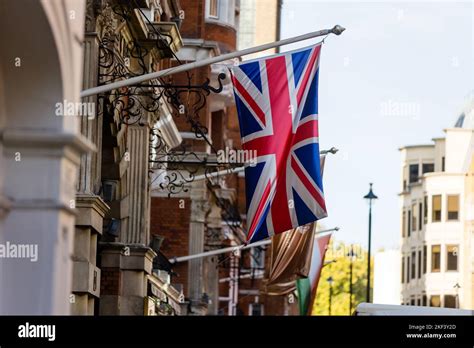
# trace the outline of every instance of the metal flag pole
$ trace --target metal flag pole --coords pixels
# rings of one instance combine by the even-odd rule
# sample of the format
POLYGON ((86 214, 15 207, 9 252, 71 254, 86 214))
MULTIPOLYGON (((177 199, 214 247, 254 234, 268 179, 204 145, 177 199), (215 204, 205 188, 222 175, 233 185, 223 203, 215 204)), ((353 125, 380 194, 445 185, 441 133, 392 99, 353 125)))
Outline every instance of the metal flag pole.
POLYGON ((181 65, 163 70, 134 77, 108 84, 87 89, 81 92, 81 97, 86 97, 106 92, 123 87, 139 84, 150 80, 164 77, 173 74, 184 72, 193 69, 202 67, 235 58, 255 53, 269 49, 301 41, 331 34, 339 35, 346 29, 337 24, 331 29, 326 29, 301 35, 294 37, 245 49, 198 61, 191 63, 181 65))
MULTIPOLYGON (((219 283, 223 283, 238 279, 241 279, 256 278, 264 275, 264 272, 262 271, 259 272, 256 272, 256 274, 252 274, 252 273, 240 275, 239 277, 235 278, 229 277, 225 278, 221 278, 219 279, 219 283)), ((325 261, 323 265, 324 266, 326 266, 334 262, 333 260, 329 261, 325 261)))
MULTIPOLYGON (((242 167, 237 167, 233 168, 225 169, 207 174, 203 174, 194 176, 194 178, 193 182, 223 176, 237 173, 242 172, 245 170, 245 166, 240 166, 242 167)), ((339 151, 337 148, 333 147, 328 150, 324 150, 320 151, 320 155, 335 154, 339 151)), ((152 191, 158 191, 163 189, 160 187, 154 187, 156 188, 152 188, 152 191)), ((184 180, 180 180, 177 185, 185 184, 187 182, 184 180)))
MULTIPOLYGON (((183 262, 198 258, 202 258, 219 254, 230 252, 238 251, 247 249, 267 245, 272 242, 271 238, 264 240, 250 244, 246 245, 234 246, 210 251, 186 256, 170 258, 169 262, 174 264, 175 263, 183 262)), ((339 227, 318 231, 317 230, 316 235, 322 234, 328 232, 335 231, 339 231, 339 227)))

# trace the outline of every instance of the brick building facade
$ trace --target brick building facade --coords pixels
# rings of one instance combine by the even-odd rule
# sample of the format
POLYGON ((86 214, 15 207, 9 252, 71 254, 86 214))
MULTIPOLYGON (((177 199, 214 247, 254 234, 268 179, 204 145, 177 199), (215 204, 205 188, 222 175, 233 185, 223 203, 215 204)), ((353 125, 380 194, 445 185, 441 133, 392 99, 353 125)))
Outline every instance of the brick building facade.
MULTIPOLYGON (((167 275, 154 270, 159 250, 154 248, 150 236, 150 175, 152 151, 150 132, 171 106, 168 101, 155 99, 147 93, 146 87, 128 87, 83 98, 83 102, 95 105, 95 114, 80 119, 81 134, 96 149, 82 156, 79 171, 75 204, 78 213, 74 240, 72 293, 70 300, 72 313, 78 315, 124 315, 185 314, 187 305, 177 289, 170 286, 167 275)), ((165 69, 171 66, 171 59, 183 44, 179 32, 181 8, 177 0, 132 1, 125 3, 119 0, 88 0, 86 4, 83 85, 84 89, 107 84, 131 77, 165 69)))
MULTIPOLYGON (((76 203, 79 214, 76 224, 73 282, 71 309, 74 314, 139 315, 187 314, 192 315, 261 315, 265 313, 260 292, 265 266, 265 251, 261 248, 177 262, 176 258, 242 244, 245 239, 245 182, 241 172, 209 178, 208 173, 218 170, 218 151, 240 150, 240 132, 231 83, 225 65, 234 63, 230 61, 197 69, 152 82, 168 90, 160 100, 151 99, 140 87, 131 87, 84 99, 97 105, 97 118, 81 120, 81 130, 99 151, 82 156, 76 203), (212 88, 222 87, 219 93, 203 93, 201 87, 207 80, 212 88), (170 92, 174 86, 189 86, 183 94, 170 92)), ((84 89, 118 80, 216 56, 236 50, 240 12, 239 1, 185 0, 135 1, 125 4, 118 0, 88 0, 87 5, 84 68, 84 89)), ((160 94, 159 87, 153 93, 160 94)))
MULTIPOLYGON (((196 180, 187 184, 187 191, 169 198, 159 190, 154 190, 152 194, 151 233, 164 238, 161 250, 169 259, 226 247, 241 245, 245 237, 245 185, 242 173, 223 176, 214 181, 196 180)), ((255 250, 245 250, 239 254, 231 253, 195 259, 173 265, 172 283, 178 288, 182 287, 187 300, 191 302, 191 312, 195 314, 244 315, 254 315, 263 314, 259 293, 264 267, 264 253, 259 253, 255 250)), ((239 1, 180 0, 185 17, 180 30, 185 46, 177 53, 181 62, 191 62, 226 53, 236 51, 240 12, 239 1)), ((199 111, 199 120, 207 129, 208 144, 201 138, 194 137, 187 123, 180 121, 176 122, 186 147, 201 157, 205 157, 211 162, 219 150, 240 149, 240 132, 230 79, 227 75, 221 93, 209 95, 205 107, 199 111)), ((225 65, 231 61, 191 71, 191 82, 197 85, 208 79, 216 86, 219 73, 227 73, 225 65)), ((183 83, 188 77, 186 73, 173 76, 173 83, 183 83)), ((203 168, 198 168, 197 174, 203 173, 203 168)))

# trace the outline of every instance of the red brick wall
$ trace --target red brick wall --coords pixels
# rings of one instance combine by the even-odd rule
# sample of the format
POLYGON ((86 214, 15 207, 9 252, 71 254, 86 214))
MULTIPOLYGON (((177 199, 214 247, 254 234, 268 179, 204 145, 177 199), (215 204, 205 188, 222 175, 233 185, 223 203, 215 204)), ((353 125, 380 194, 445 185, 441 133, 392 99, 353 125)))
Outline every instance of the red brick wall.
POLYGON ((263 296, 260 300, 260 302, 264 303, 264 314, 267 315, 277 316, 281 316, 285 314, 285 307, 289 308, 288 309, 288 315, 292 316, 295 315, 299 315, 298 301, 295 295, 292 304, 288 303, 289 299, 288 295, 278 296, 272 296, 266 295, 268 296, 263 296))
MULTIPOLYGON (((151 212, 150 231, 151 235, 159 235, 165 238, 160 250, 163 254, 169 258, 176 256, 183 256, 189 254, 189 227, 191 208, 191 202, 189 198, 162 198, 152 197, 151 206, 151 212)), ((172 269, 179 275, 172 278, 172 283, 176 283, 183 284, 186 297, 187 295, 187 263, 181 263, 172 269)))
POLYGON ((205 22, 205 0, 180 0, 181 7, 184 11, 185 15, 180 31, 182 37, 189 38, 203 38, 207 40, 218 42, 224 52, 235 50, 236 44, 236 30, 229 26, 211 22, 205 22))
POLYGON ((180 4, 185 15, 180 31, 182 37, 191 38, 202 38, 203 36, 204 23, 205 5, 205 0, 180 0, 180 4))
POLYGON ((236 47, 236 30, 229 26, 221 25, 217 23, 209 23, 208 21, 205 25, 205 39, 210 41, 214 41, 218 42, 221 53, 226 53, 230 52, 235 51, 236 47))
MULTIPOLYGON (((161 235, 166 238, 161 249, 164 254, 169 257, 187 255, 189 242, 189 231, 190 201, 185 199, 185 209, 179 209, 179 198, 166 199, 162 198, 153 198, 151 205, 151 233, 161 235)), ((234 28, 216 23, 205 23, 205 0, 181 0, 180 4, 185 13, 185 17, 180 30, 182 38, 202 38, 209 41, 216 41, 222 54, 236 49, 236 32, 234 28)), ((207 127, 211 132, 208 137, 218 143, 217 139, 221 139, 223 143, 218 146, 232 144, 232 148, 241 149, 239 125, 235 106, 230 106, 215 114, 221 114, 222 122, 216 119, 213 123, 208 107, 204 108, 198 116, 201 124, 207 127)), ((233 175, 228 178, 228 186, 236 189, 238 206, 241 213, 245 213, 245 191, 244 180, 233 175)), ((209 67, 189 71, 193 77, 191 83, 197 85, 202 84, 210 75, 209 67)), ((183 263, 177 266, 175 270, 180 275, 174 278, 172 282, 184 284, 186 296, 187 294, 187 264, 183 263)), ((185 121, 184 115, 175 115, 174 119, 180 131, 190 131, 190 126, 185 121)), ((191 151, 202 151, 205 145, 204 141, 185 141, 191 151)), ((248 303, 254 301, 254 296, 239 299, 239 306, 244 313, 248 315, 248 303)), ((186 74, 177 74, 172 77, 173 84, 188 84, 186 74)), ((242 289, 257 289, 261 286, 257 280, 252 284, 248 281, 242 281, 242 289)), ((228 283, 220 283, 219 296, 228 296, 228 283)), ((228 277, 229 273, 228 268, 220 267, 218 275, 222 278, 228 277)), ((249 266, 248 256, 246 255, 244 265, 249 266)), ((219 308, 226 307, 227 302, 221 302, 219 308)))

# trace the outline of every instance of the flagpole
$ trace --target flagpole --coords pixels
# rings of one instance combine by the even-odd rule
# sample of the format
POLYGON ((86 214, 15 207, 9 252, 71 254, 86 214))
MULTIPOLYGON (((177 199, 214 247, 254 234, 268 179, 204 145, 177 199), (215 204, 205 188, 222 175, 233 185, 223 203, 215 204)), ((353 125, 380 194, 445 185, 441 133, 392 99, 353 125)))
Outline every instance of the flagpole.
POLYGON ((326 29, 301 35, 294 37, 241 50, 198 61, 181 65, 151 73, 146 74, 115 82, 105 85, 99 86, 84 90, 81 93, 80 97, 86 97, 106 92, 123 87, 139 84, 150 80, 164 77, 173 74, 179 73, 235 58, 263 51, 269 49, 313 38, 332 34, 339 35, 346 29, 337 24, 331 29, 326 29))
MULTIPOLYGON (((212 178, 243 172, 245 170, 245 166, 240 166, 242 167, 237 167, 226 169, 220 171, 204 174, 194 176, 193 181, 194 182, 207 179, 212 178)), ((339 150, 334 147, 328 150, 324 150, 320 151, 320 156, 326 155, 330 153, 335 155, 339 150)), ((160 187, 152 187, 151 190, 154 191, 160 191, 167 186, 160 187)), ((177 186, 185 184, 186 182, 184 179, 175 184, 177 186)))
MULTIPOLYGON (((237 246, 228 247, 220 249, 205 252, 196 254, 172 258, 168 261, 173 264, 187 261, 198 258, 202 258, 219 254, 230 252, 238 251, 270 244, 272 241, 270 238, 265 240, 246 245, 245 244, 237 246)), ((316 235, 322 234, 327 232, 338 231, 339 227, 318 231, 317 230, 316 235)))

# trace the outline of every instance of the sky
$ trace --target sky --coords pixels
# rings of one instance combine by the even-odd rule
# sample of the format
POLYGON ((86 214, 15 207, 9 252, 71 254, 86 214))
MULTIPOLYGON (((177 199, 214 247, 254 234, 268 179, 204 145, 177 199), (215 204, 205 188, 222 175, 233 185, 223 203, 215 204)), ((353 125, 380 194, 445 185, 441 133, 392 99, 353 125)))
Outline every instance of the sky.
MULTIPOLYGON (((339 25, 347 29, 341 36, 331 35, 325 39, 320 63, 319 100, 320 150, 336 147, 340 152, 327 158, 324 175, 324 189, 329 216, 320 222, 327 228, 337 226, 341 228, 336 234, 336 240, 368 246, 368 205, 362 197, 369 191, 369 182, 373 182, 374 193, 379 197, 373 209, 372 250, 397 248, 400 243, 400 212, 398 195, 401 185, 401 160, 398 148, 407 145, 430 143, 432 138, 443 136, 443 129, 453 126, 465 99, 474 89, 474 2, 434 1, 411 2, 403 1, 353 1, 283 0, 281 37, 286 38, 339 25)), ((318 42, 318 38, 283 47, 282 51, 303 47, 318 42)))

